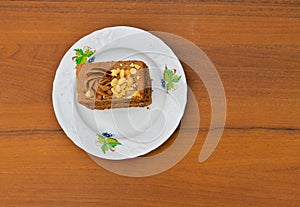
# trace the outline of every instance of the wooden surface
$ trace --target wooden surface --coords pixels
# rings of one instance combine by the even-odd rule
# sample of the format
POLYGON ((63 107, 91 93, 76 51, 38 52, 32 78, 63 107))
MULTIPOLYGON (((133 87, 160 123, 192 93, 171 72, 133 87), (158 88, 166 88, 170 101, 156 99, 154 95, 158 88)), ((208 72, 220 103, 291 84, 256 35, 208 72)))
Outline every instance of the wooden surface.
MULTIPOLYGON (((300 112, 299 108, 300 96, 300 4, 298 0, 250 1, 140 1, 122 1, 116 2, 108 0, 75 3, 56 1, 0 1, 1 24, 0 29, 0 98, 0 206, 52 206, 188 206, 300 206, 300 112), (205 163, 198 163, 198 156, 209 128, 211 108, 208 95, 202 81, 185 67, 188 83, 196 96, 201 114, 200 130, 195 143, 183 160, 167 171, 155 176, 140 178, 125 177, 109 172, 96 164, 64 134, 56 120, 51 102, 52 84, 57 67, 62 57, 71 45, 86 34, 105 27, 115 25, 129 25, 151 31, 163 31, 179 35, 191 41, 204 50, 215 65, 223 82, 227 98, 227 118, 225 131, 215 152, 205 163)), ((153 153, 164 151, 177 138, 173 136, 168 142, 153 153)))

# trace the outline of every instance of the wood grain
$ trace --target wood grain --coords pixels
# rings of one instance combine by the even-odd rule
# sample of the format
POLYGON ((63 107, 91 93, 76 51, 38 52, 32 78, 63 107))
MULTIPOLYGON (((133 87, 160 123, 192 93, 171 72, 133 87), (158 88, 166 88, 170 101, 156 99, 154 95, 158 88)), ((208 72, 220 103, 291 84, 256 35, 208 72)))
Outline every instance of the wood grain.
MULTIPOLYGON (((300 5, 298 0, 242 1, 187 1, 183 0, 167 1, 113 1, 109 0, 76 2, 58 1, 0 1, 1 26, 0 31, 0 148, 0 206, 147 206, 151 207, 162 206, 300 206, 300 109, 300 5), (179 35, 191 41, 204 50, 216 67, 223 82, 227 99, 227 116, 226 127, 220 143, 213 155, 204 163, 198 163, 198 156, 209 128, 211 108, 206 89, 201 81, 187 65, 183 64, 187 77, 188 83, 196 97, 201 116, 201 123, 196 142, 184 159, 167 171, 151 177, 135 178, 121 176, 105 170, 92 161, 86 153, 74 145, 63 132, 56 120, 51 100, 52 84, 57 67, 62 57, 71 45, 84 35, 105 27, 116 25, 129 25, 151 31, 163 31, 179 35)), ((176 138, 177 130, 170 140, 146 157, 162 152, 170 147, 176 138)), ((198 117, 192 117, 188 120, 192 123, 198 117)))

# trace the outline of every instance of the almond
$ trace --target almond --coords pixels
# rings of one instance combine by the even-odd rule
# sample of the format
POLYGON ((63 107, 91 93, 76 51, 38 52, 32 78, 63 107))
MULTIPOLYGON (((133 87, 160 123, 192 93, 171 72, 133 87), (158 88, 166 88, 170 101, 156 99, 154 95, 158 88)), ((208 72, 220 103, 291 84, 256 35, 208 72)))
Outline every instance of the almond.
POLYGON ((130 71, 128 70, 126 70, 125 73, 126 76, 130 76, 130 71))
POLYGON ((113 69, 111 71, 111 75, 113 76, 117 76, 117 70, 113 69))
POLYGON ((121 85, 121 90, 124 90, 126 88, 127 84, 125 83, 121 85))
POLYGON ((127 84, 130 88, 133 84, 133 78, 129 77, 128 76, 127 82, 127 84))
POLYGON ((126 79, 124 77, 118 80, 118 84, 121 85, 126 82, 126 79))
POLYGON ((117 94, 115 87, 111 88, 111 90, 113 94, 117 94))
POLYGON ((91 98, 92 96, 92 94, 90 90, 87 90, 87 92, 85 94, 86 97, 91 98))
POLYGON ((120 94, 116 94, 114 95, 118 98, 121 98, 123 96, 120 94))
POLYGON ((124 78, 124 74, 125 72, 122 68, 120 71, 120 78, 124 78))
POLYGON ((115 78, 111 81, 111 85, 114 86, 116 86, 118 84, 118 80, 119 79, 115 78))
POLYGON ((141 66, 136 64, 133 66, 137 69, 140 69, 141 67, 141 66))
POLYGON ((118 94, 121 90, 121 89, 120 85, 117 85, 115 89, 115 90, 118 94))
POLYGON ((136 74, 137 70, 135 68, 131 68, 130 71, 131 74, 136 74))
POLYGON ((140 92, 139 91, 135 91, 133 95, 134 96, 140 97, 140 92))

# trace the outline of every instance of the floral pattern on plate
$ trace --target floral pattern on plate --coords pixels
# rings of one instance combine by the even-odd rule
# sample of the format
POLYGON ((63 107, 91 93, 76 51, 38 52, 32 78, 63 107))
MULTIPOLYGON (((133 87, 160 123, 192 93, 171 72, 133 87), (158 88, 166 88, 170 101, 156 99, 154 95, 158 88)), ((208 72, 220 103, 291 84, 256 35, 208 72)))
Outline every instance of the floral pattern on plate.
POLYGON ((76 55, 72 57, 72 60, 75 61, 77 67, 82 64, 91 63, 95 61, 95 56, 92 56, 95 54, 96 50, 94 50, 90 47, 88 46, 86 46, 81 49, 81 48, 74 49, 76 55))
POLYGON ((163 74, 163 78, 161 80, 161 85, 165 90, 166 88, 166 92, 169 93, 169 91, 174 90, 177 88, 174 86, 178 86, 175 84, 178 83, 182 76, 176 75, 176 69, 170 70, 166 64, 165 69, 163 74))
POLYGON ((113 152, 115 151, 115 147, 119 145, 122 145, 117 139, 113 138, 114 135, 110 133, 106 132, 101 133, 103 134, 97 134, 96 144, 97 146, 101 146, 102 151, 104 154, 109 150, 113 152))

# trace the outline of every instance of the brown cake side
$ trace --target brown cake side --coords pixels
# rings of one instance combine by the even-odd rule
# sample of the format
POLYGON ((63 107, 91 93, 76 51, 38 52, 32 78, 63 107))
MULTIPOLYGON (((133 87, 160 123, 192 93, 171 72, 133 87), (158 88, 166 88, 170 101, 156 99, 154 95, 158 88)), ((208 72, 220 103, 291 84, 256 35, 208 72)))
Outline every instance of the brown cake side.
POLYGON ((85 64, 77 68, 76 76, 77 82, 78 102, 90 109, 98 109, 100 110, 114 108, 141 107, 147 106, 152 103, 152 95, 151 80, 149 70, 145 62, 133 60, 134 61, 100 62, 85 64))

